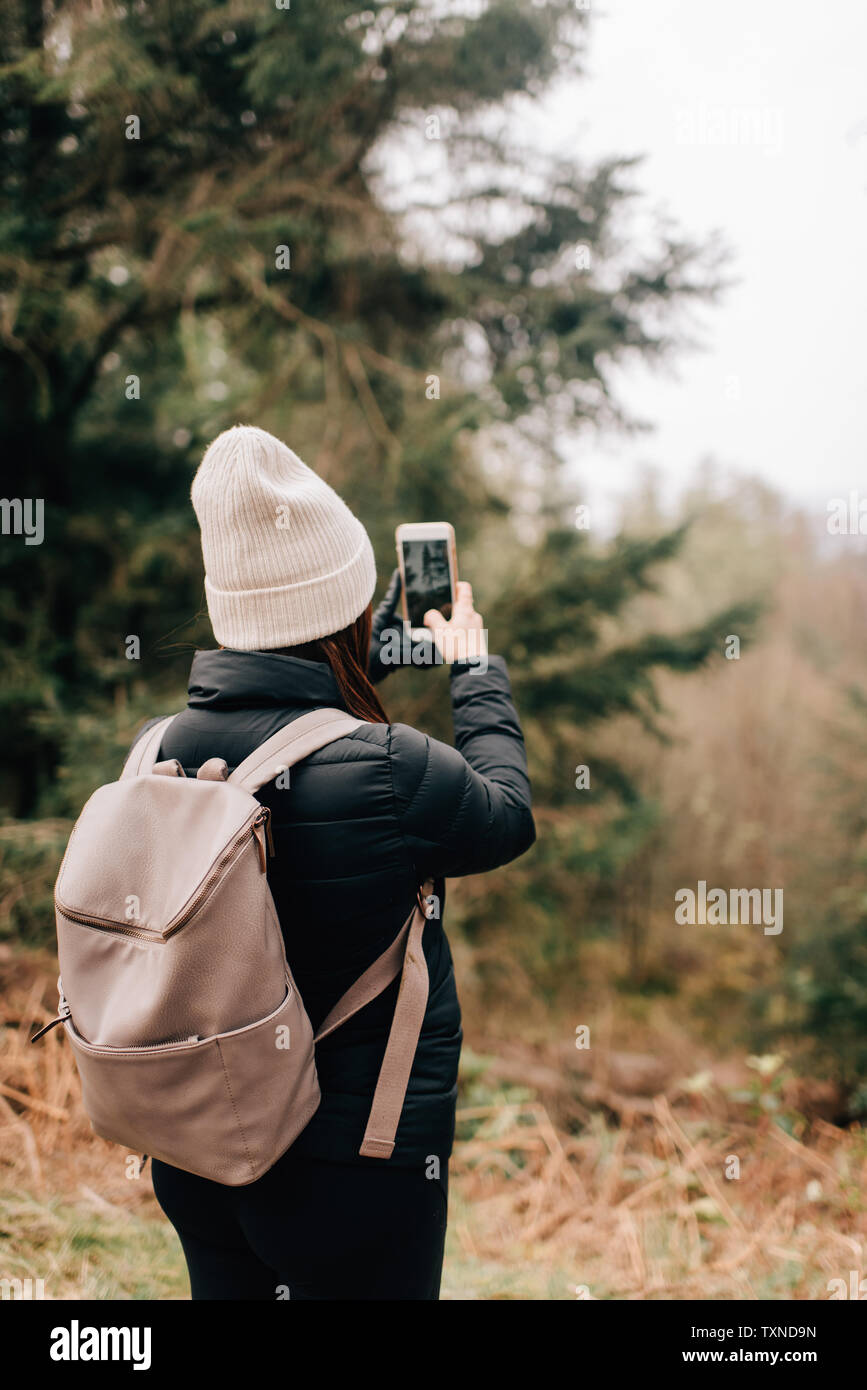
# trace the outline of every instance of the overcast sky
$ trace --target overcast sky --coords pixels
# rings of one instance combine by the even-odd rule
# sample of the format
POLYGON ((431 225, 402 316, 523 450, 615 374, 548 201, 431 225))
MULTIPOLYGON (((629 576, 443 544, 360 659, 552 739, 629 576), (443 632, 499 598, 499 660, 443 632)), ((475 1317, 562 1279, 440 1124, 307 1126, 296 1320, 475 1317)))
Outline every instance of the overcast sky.
POLYGON ((658 464, 670 489, 679 490, 703 455, 764 478, 825 515, 827 498, 855 487, 866 493, 865 444, 867 440, 867 5, 861 0, 837 0, 821 7, 778 0, 593 0, 587 78, 556 90, 547 101, 539 136, 579 155, 644 154, 648 158, 635 174, 641 188, 692 237, 719 229, 734 252, 732 271, 740 282, 705 314, 706 350, 678 358, 675 377, 635 367, 621 378, 621 397, 631 411, 654 422, 651 436, 583 443, 576 457, 583 489, 606 511, 605 499, 628 488, 640 462, 658 464))

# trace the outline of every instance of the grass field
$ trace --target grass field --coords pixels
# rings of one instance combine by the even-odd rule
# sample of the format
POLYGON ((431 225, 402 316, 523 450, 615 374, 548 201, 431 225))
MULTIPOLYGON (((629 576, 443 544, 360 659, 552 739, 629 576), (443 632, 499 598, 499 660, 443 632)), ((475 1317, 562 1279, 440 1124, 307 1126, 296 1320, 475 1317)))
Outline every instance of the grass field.
MULTIPOLYGON (((867 1244, 867 1132, 830 1123, 825 1092, 788 1077, 778 1058, 732 1058, 684 1077, 677 1072, 682 1040, 656 1025, 654 1052, 619 1053, 600 1047, 584 1057, 569 1041, 512 1041, 489 1014, 486 1033, 467 1028, 442 1297, 449 1300, 698 1299, 828 1299, 830 1280, 863 1277, 867 1244)), ((80 1105, 77 1075, 61 1029, 55 1029, 35 1048, 26 1041, 35 1024, 51 1018, 57 967, 48 953, 8 951, 0 963, 7 1018, 0 1045, 0 1278, 42 1279, 46 1299, 185 1299, 189 1292, 178 1240, 158 1210, 147 1174, 133 1179, 124 1151, 93 1137, 80 1105)))

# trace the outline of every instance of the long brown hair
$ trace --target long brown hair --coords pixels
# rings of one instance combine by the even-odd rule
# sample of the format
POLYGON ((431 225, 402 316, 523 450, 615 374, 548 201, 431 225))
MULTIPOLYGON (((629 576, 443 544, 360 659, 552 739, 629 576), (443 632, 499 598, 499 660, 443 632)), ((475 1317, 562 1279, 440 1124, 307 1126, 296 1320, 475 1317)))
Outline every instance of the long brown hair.
POLYGON ((278 653, 303 659, 324 662, 330 666, 348 712, 357 718, 373 722, 389 723, 388 718, 368 674, 368 664, 372 622, 372 608, 370 604, 354 622, 332 635, 296 646, 276 649, 278 653))

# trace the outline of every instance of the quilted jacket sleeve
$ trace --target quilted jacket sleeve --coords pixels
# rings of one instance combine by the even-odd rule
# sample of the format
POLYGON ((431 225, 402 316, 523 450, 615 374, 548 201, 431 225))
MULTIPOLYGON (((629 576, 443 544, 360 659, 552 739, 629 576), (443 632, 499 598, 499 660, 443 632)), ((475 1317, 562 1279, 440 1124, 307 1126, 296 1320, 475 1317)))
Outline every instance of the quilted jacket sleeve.
POLYGON ((463 666, 453 669, 451 687, 456 748, 450 746, 399 723, 391 728, 391 759, 396 808, 404 838, 422 878, 454 877, 486 871, 508 862, 525 852, 536 839, 524 742, 504 659, 491 655, 486 673, 463 666))

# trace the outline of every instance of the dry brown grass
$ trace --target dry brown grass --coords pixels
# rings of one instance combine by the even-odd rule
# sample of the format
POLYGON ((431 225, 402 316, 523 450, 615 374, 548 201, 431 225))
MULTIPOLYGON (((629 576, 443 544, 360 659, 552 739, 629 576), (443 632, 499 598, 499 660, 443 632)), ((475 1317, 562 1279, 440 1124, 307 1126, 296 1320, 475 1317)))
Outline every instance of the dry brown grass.
MULTIPOLYGON (((453 1166, 452 1231, 445 1290, 446 1297, 671 1299, 828 1298, 828 1280, 863 1273, 867 1231, 867 1137, 859 1129, 843 1130, 814 1113, 798 1121, 799 1138, 785 1132, 767 1116, 749 1119, 737 1088, 749 1074, 736 1060, 710 1070, 691 1088, 678 1081, 675 1055, 625 1054, 598 1045, 590 1057, 561 1042, 531 1045, 490 1035, 470 1039, 485 1055, 471 1051, 453 1166), (726 1179, 725 1164, 732 1154, 740 1159, 741 1179, 726 1179)), ((124 1151, 93 1137, 81 1106, 77 1072, 60 1028, 31 1047, 28 1034, 52 1016, 54 977, 51 955, 9 954, 1 962, 6 1026, 0 1038, 0 1184, 9 1193, 25 1190, 43 1202, 56 1197, 108 1222, 125 1212, 158 1214, 149 1182, 129 1181, 124 1151)), ((804 1104, 803 1084, 795 1098, 804 1104)))
POLYGON ((54 1028, 34 1045, 28 1041, 32 1032, 56 1015, 56 970, 49 952, 12 955, 7 946, 0 967, 4 1027, 0 1039, 0 1173, 5 1187, 22 1187, 42 1198, 56 1193, 92 1201, 95 1193, 103 1202, 133 1207, 149 1200, 142 1184, 127 1180, 120 1149, 94 1137, 81 1103, 81 1089, 72 1053, 60 1028, 54 1028))
POLYGON ((680 1114, 664 1095, 656 1097, 646 1114, 627 1108, 616 1130, 597 1121, 578 1137, 556 1131, 543 1105, 490 1106, 461 1111, 462 1119, 483 1119, 472 1140, 458 1144, 454 1171, 462 1199, 472 1212, 472 1222, 456 1232, 463 1248, 474 1256, 573 1271, 573 1297, 636 1299, 828 1298, 828 1280, 864 1270, 867 1222, 860 1196, 867 1166, 863 1136, 849 1134, 817 1119, 807 1146, 770 1123, 765 1129, 698 1123, 680 1114), (739 1156, 742 1177, 737 1183, 723 1176, 730 1155, 739 1156))

